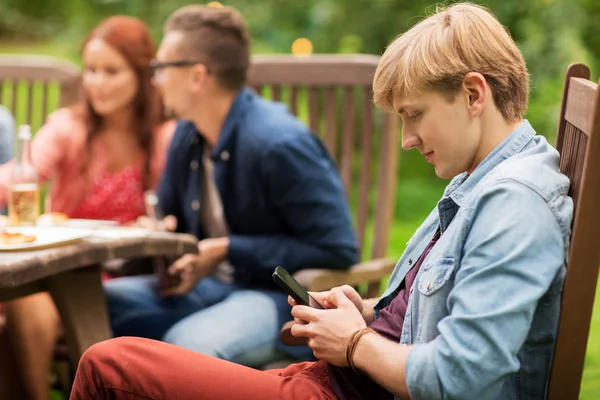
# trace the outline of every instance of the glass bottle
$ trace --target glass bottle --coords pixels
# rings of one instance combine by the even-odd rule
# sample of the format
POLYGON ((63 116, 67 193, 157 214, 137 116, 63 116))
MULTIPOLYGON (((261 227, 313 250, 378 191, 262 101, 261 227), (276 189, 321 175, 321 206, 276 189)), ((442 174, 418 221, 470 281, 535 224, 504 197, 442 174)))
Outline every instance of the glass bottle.
POLYGON ((40 189, 38 173, 32 163, 31 158, 31 130, 29 125, 20 125, 18 131, 16 160, 11 179, 9 202, 9 223, 13 226, 29 226, 37 224, 37 220, 40 214, 40 189))

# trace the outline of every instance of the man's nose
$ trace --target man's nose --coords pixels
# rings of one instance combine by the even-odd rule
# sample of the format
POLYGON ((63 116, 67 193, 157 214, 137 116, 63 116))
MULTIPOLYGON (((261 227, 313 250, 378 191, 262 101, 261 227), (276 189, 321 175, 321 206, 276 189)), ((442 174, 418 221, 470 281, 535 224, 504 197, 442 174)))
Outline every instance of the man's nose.
POLYGON ((405 129, 402 129, 402 146, 404 150, 409 150, 413 148, 418 146, 420 144, 420 140, 418 135, 405 129))

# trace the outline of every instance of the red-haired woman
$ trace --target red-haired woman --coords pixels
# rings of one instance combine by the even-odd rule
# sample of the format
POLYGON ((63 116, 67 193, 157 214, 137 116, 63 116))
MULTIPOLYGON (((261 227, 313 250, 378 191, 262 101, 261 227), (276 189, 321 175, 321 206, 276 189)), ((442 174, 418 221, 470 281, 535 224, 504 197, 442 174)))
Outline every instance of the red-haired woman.
MULTIPOLYGON (((173 121, 165 121, 159 95, 151 83, 152 74, 150 63, 155 53, 155 46, 147 27, 142 21, 131 17, 117 16, 107 19, 98 25, 84 41, 81 52, 83 65, 81 101, 72 107, 60 109, 51 114, 32 142, 32 159, 42 180, 53 179, 51 209, 74 218, 113 220, 122 223, 132 222, 145 213, 143 192, 155 186, 162 172, 167 152, 175 126, 173 121)), ((51 298, 47 292, 17 299, 6 304, 7 330, 14 354, 30 398, 35 399, 48 399, 48 378, 54 346, 61 331, 60 319, 51 298)), ((0 167, 0 205, 7 202, 12 162, 0 167)))

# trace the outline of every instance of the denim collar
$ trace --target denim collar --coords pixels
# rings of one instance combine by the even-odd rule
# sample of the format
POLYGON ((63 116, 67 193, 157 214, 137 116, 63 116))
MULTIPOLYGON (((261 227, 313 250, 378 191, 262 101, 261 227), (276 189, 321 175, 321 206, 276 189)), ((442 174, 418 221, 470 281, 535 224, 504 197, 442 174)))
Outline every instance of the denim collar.
POLYGON ((532 139, 536 133, 528 121, 524 120, 517 128, 482 161, 470 175, 466 172, 457 176, 447 188, 444 194, 444 198, 448 197, 459 207, 463 204, 464 200, 487 174, 497 166, 507 159, 521 152, 532 139))
POLYGON ((524 120, 519 126, 478 165, 471 175, 463 173, 455 178, 446 189, 443 197, 437 204, 440 231, 443 234, 451 222, 466 198, 483 178, 493 169, 505 160, 522 151, 535 135, 535 132, 528 121, 524 120))

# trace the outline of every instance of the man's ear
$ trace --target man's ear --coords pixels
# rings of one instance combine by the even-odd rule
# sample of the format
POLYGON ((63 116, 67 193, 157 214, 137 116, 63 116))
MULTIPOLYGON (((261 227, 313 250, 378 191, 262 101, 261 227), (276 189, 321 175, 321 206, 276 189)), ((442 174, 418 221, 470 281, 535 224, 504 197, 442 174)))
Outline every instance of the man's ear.
POLYGON ((466 99, 467 106, 470 114, 474 117, 480 116, 485 106, 487 93, 489 89, 487 85, 485 77, 481 74, 476 72, 470 72, 465 75, 463 82, 463 89, 466 99))
POLYGON ((206 81, 208 76, 208 71, 205 65, 201 64, 198 64, 191 67, 190 80, 190 84, 192 89, 201 89, 206 85, 206 81))

